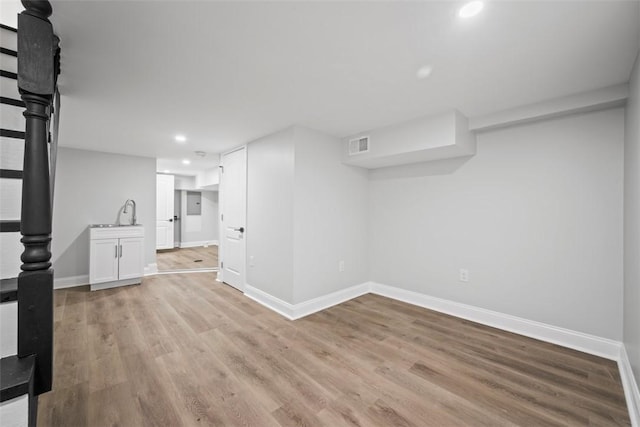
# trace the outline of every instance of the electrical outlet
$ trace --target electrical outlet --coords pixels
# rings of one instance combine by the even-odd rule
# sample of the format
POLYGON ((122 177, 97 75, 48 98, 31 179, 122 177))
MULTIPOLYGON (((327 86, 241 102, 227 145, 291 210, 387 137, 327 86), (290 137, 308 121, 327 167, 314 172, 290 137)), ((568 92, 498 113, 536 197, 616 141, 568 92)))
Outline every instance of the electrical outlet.
POLYGON ((466 269, 460 269, 459 272, 459 280, 462 282, 468 282, 469 280, 469 271, 466 269))
POLYGON ((345 268, 345 262, 342 260, 340 261, 339 262, 338 268, 339 272, 344 272, 345 268))

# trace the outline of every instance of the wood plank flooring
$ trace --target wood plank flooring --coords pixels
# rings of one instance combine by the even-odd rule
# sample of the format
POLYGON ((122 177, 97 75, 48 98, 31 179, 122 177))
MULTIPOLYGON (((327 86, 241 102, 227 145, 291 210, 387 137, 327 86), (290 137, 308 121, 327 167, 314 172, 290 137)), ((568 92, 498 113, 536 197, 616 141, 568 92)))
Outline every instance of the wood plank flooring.
POLYGON ((207 247, 177 248, 166 250, 160 250, 156 252, 157 265, 159 271, 189 270, 204 268, 218 268, 218 246, 212 245, 207 247))
POLYGON ((215 273, 159 275, 145 279, 143 284, 89 293, 85 287, 55 291, 55 321, 54 390, 39 397, 39 426, 452 426, 589 426, 630 426, 618 370, 615 362, 469 322, 378 296, 367 295, 296 321, 289 321, 250 300, 232 288, 214 281, 215 273))

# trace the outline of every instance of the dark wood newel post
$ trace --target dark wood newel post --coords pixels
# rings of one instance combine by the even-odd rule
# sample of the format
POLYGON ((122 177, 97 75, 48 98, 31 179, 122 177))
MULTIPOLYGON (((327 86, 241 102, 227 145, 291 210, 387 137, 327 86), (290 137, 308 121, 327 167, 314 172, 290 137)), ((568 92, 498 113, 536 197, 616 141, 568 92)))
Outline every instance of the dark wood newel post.
POLYGON ((28 93, 22 93, 22 98, 26 105, 26 130, 23 173, 21 229, 22 239, 25 249, 21 256, 23 270, 18 278, 18 356, 22 358, 36 353, 36 364, 34 390, 36 394, 51 390, 53 328, 53 272, 50 268, 51 251, 49 247, 51 239, 51 208, 48 167, 49 163, 47 144, 47 108, 49 104, 48 98, 28 93))
POLYGON ((18 278, 18 358, 36 354, 34 390, 36 396, 52 389, 53 309, 53 276, 50 247, 52 217, 49 176, 48 130, 49 110, 55 86, 54 56, 58 48, 51 24, 48 19, 52 12, 51 6, 48 1, 23 0, 22 3, 26 10, 20 13, 18 20, 18 87, 26 108, 24 115, 26 119, 21 221, 21 231, 24 250, 21 256, 21 272, 18 278))
POLYGON ((50 100, 46 97, 23 92, 21 96, 26 106, 24 114, 26 120, 23 185, 21 232, 23 236, 21 242, 26 246, 21 258, 23 263, 21 267, 22 271, 32 271, 47 270, 51 266, 49 244, 51 240, 51 204, 49 186, 49 163, 47 143, 47 125, 48 119, 47 110, 50 100))

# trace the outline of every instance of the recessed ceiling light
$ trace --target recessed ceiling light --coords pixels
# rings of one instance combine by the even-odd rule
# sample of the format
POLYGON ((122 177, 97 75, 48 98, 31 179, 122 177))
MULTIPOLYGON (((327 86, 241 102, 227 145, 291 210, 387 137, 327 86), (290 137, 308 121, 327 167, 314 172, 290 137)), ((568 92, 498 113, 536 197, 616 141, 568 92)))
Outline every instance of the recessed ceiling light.
POLYGON ((189 161, 191 160, 186 159, 182 160, 182 163, 186 165, 188 165, 192 162, 189 161))
POLYGON ((465 4, 465 5, 460 8, 458 13, 459 17, 463 18, 467 18, 472 17, 478 14, 482 10, 484 6, 484 2, 479 0, 475 0, 465 4))
POLYGON ((186 142, 187 139, 186 136, 180 134, 175 136, 175 141, 179 143, 182 143, 186 142))
POLYGON ((433 66, 424 66, 420 68, 419 68, 416 73, 416 77, 420 79, 424 79, 430 76, 433 70, 433 66))

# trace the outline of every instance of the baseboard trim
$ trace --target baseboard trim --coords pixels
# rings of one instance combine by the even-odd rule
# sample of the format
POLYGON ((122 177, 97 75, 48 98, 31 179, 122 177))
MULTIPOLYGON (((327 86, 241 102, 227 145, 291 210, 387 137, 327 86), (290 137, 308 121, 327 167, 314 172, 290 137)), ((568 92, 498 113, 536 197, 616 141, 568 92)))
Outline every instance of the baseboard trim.
POLYGON ((616 341, 543 323, 452 301, 377 283, 371 283, 371 293, 387 297, 472 321, 482 324, 577 350, 612 360, 618 360, 620 355, 621 343, 616 341))
POLYGON ((245 285, 245 295, 259 303, 291 320, 296 320, 349 300, 369 293, 369 283, 365 283, 357 285, 325 295, 297 304, 292 304, 270 295, 263 291, 249 285, 245 285))
POLYGON ((144 267, 144 276, 148 276, 158 274, 158 268, 157 263, 151 263, 144 267))
POLYGON ((97 291, 114 288, 127 286, 134 285, 140 285, 142 279, 138 277, 138 278, 127 279, 101 283, 95 284, 90 285, 90 291, 97 291))
POLYGON ((263 291, 248 284, 245 284, 245 288, 244 295, 253 300, 290 320, 294 320, 294 305, 286 302, 263 291))
POLYGON ((640 393, 624 344, 621 348, 618 364, 630 418, 632 427, 636 427, 640 426, 640 393))
MULTIPOLYGON (((84 274, 86 275, 81 275, 65 277, 54 277, 54 289, 61 289, 80 286, 87 285, 89 284, 89 274, 84 274)), ((158 273, 157 264, 155 263, 151 263, 144 267, 144 276, 154 275, 158 273)))
POLYGON ((89 283, 89 275, 82 275, 72 276, 59 278, 54 275, 54 289, 61 289, 74 287, 88 285, 89 283))
POLYGON ((294 305, 294 320, 301 318, 347 301, 369 293, 369 283, 362 283, 364 284, 357 285, 325 295, 300 303, 294 305))
POLYGON ((201 268, 199 269, 190 269, 174 270, 158 271, 153 275, 162 275, 177 274, 200 273, 216 273, 220 270, 217 268, 201 268))
POLYGON ((199 247, 210 246, 216 246, 220 243, 219 242, 218 240, 210 240, 206 241, 202 241, 180 242, 178 247, 183 248, 199 247))

